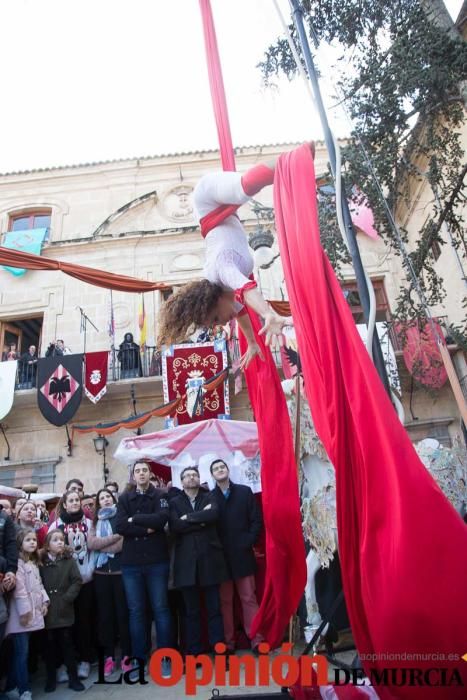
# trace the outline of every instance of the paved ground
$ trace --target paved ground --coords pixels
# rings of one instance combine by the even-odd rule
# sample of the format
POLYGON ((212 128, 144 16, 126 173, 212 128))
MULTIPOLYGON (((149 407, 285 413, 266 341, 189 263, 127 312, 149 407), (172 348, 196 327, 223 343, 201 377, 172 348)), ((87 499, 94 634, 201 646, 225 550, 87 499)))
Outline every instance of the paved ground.
MULTIPOLYGON (((166 688, 156 685, 149 675, 145 676, 148 683, 144 685, 110 684, 101 685, 94 682, 98 680, 97 666, 93 666, 90 678, 83 682, 87 690, 78 693, 68 689, 67 684, 58 684, 56 692, 52 694, 43 693, 44 678, 39 672, 33 676, 32 690, 33 700, 77 700, 81 698, 85 700, 95 699, 99 700, 105 697, 114 700, 181 700, 192 698, 199 700, 211 700, 213 690, 216 686, 214 682, 198 687, 195 695, 187 695, 185 688, 185 677, 174 686, 166 688)), ((231 686, 227 675, 225 687, 217 686, 220 694, 250 695, 256 693, 279 692, 281 688, 272 682, 269 687, 258 688, 244 687, 244 676, 242 672, 240 685, 231 686)), ((350 664, 353 657, 352 651, 341 655, 340 658, 350 664)), ((107 680, 117 680, 120 674, 116 673, 107 680)), ((329 668, 330 678, 333 671, 332 667, 329 668)), ((202 671, 198 671, 199 678, 202 671)))
MULTIPOLYGON (((56 692, 52 694, 43 693, 44 679, 38 672, 33 679, 32 692, 33 700, 77 700, 81 698, 88 700, 92 698, 100 699, 105 697, 114 700, 180 700, 191 697, 197 700, 209 700, 212 696, 212 691, 216 686, 214 682, 198 688, 195 695, 187 695, 185 688, 185 677, 175 686, 163 688, 155 684, 149 675, 146 675, 147 685, 106 684, 102 685, 93 683, 98 680, 97 667, 93 667, 90 678, 82 682, 86 687, 85 692, 75 692, 69 689, 66 684, 58 684, 56 692)), ((218 686, 220 693, 254 694, 258 689, 244 686, 244 675, 242 672, 240 685, 223 687, 218 686)), ((271 682, 270 691, 279 692, 280 688, 271 682)), ((117 680, 119 674, 117 673, 107 680, 117 680)), ((196 676, 201 678, 201 670, 196 676)), ((269 688, 265 688, 260 692, 265 692, 269 688)), ((229 683, 228 673, 226 679, 229 683)))

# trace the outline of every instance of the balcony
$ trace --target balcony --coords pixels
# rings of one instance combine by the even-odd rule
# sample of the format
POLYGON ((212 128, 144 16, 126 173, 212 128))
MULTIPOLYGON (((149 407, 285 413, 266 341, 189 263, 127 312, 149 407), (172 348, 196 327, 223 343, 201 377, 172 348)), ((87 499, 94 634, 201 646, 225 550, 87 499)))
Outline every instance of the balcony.
MULTIPOLYGON (((139 352, 132 349, 128 350, 110 350, 108 358, 108 382, 117 382, 122 380, 155 377, 162 377, 162 361, 160 349, 154 346, 147 346, 139 352)), ((37 386, 36 382, 37 368, 36 364, 24 364, 19 361, 18 364, 15 388, 18 391, 35 389, 37 386)))

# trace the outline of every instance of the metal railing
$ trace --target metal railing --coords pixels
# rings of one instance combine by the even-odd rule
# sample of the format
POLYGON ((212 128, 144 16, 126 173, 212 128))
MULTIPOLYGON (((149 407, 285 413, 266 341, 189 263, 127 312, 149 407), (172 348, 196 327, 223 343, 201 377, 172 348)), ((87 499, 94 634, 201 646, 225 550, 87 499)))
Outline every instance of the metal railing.
POLYGON ((158 376, 162 376, 162 355, 159 347, 153 346, 147 346, 139 351, 135 348, 110 349, 109 354, 108 377, 108 381, 117 381, 136 378, 158 376))
POLYGON ((37 360, 28 362, 24 362, 20 360, 18 361, 15 388, 17 390, 22 390, 36 388, 37 370, 37 360))
MULTIPOLYGON (((108 355, 108 382, 145 377, 162 376, 162 358, 160 349, 154 346, 147 346, 139 351, 135 348, 111 349, 108 355)), ((15 390, 25 390, 37 388, 37 363, 30 364, 19 360, 18 364, 15 385, 15 390)))
MULTIPOLYGON (((238 338, 235 335, 232 340, 233 342, 233 350, 227 345, 228 349, 229 363, 229 367, 231 367, 233 363, 232 360, 232 351, 235 358, 239 358, 241 354, 240 351, 238 338)), ((278 368, 282 367, 282 357, 279 346, 275 345, 271 347, 271 352, 274 359, 275 363, 278 368)))
MULTIPOLYGON (((162 356, 160 348, 156 346, 148 346, 138 351, 137 347, 119 348, 108 350, 108 382, 116 382, 124 380, 162 376, 162 356)), ((37 363, 29 364, 19 361, 18 363, 15 387, 18 391, 37 388, 37 363)), ((272 353, 277 367, 282 367, 282 360, 279 348, 272 348, 272 353)), ((238 339, 234 338, 234 355, 240 357, 238 339)), ((232 367, 232 349, 228 347, 228 359, 229 367, 232 367)))

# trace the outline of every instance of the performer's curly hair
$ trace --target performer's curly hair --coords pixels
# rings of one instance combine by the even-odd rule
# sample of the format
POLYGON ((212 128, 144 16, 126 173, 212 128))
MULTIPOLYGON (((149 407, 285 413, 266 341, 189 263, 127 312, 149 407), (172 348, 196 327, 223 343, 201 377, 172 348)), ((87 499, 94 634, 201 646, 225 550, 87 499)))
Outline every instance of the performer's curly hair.
POLYGON ((197 327, 205 326, 211 312, 224 292, 222 286, 204 279, 185 284, 167 300, 161 309, 159 317, 159 324, 158 345, 169 345, 183 342, 197 327))

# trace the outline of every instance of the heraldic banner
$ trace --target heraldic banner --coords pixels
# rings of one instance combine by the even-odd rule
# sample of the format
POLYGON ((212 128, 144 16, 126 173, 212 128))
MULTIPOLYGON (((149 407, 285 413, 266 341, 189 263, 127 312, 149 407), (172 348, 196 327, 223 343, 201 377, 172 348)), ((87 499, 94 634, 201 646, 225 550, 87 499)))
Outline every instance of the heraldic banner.
POLYGON ((38 364, 38 407, 46 420, 56 426, 62 426, 72 419, 80 405, 82 396, 83 354, 73 354, 39 359, 38 364))
POLYGON ((203 384, 228 366, 227 353, 225 339, 211 343, 174 345, 164 349, 162 357, 162 365, 164 396, 165 403, 170 401, 186 394, 177 410, 177 419, 179 424, 184 424, 230 414, 228 382, 209 392, 203 390, 203 384))
POLYGON ((108 351, 101 351, 97 352, 85 353, 85 373, 84 390, 86 395, 94 404, 98 402, 106 392, 107 386, 108 357, 109 355, 108 351))
POLYGON ((0 421, 10 412, 13 404, 18 361, 14 360, 0 362, 0 421))

